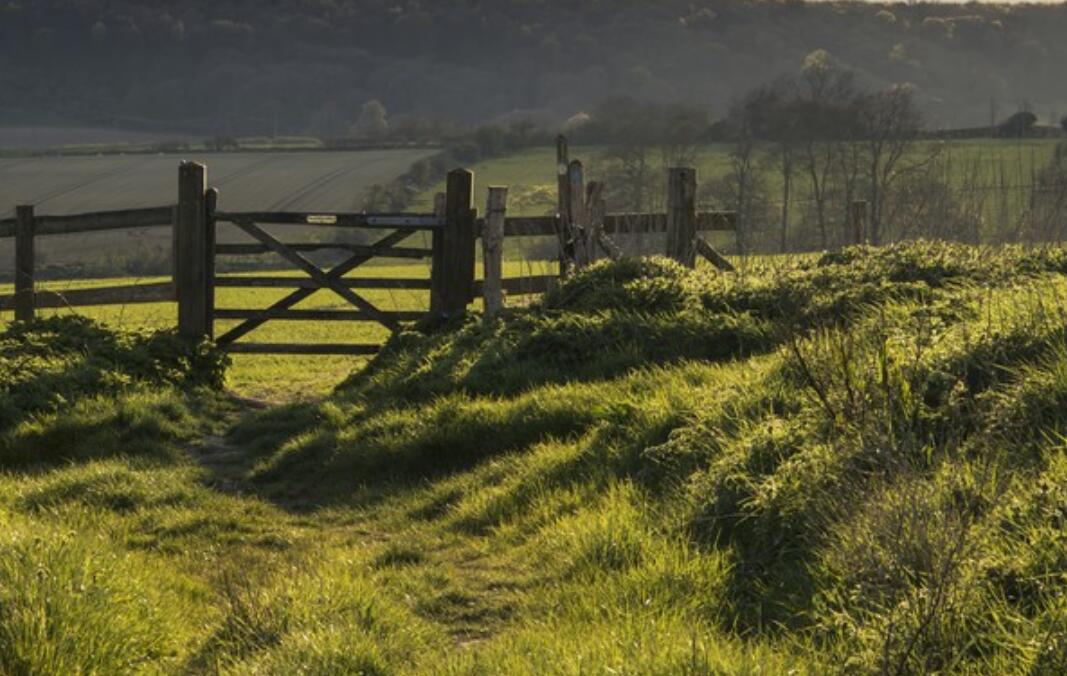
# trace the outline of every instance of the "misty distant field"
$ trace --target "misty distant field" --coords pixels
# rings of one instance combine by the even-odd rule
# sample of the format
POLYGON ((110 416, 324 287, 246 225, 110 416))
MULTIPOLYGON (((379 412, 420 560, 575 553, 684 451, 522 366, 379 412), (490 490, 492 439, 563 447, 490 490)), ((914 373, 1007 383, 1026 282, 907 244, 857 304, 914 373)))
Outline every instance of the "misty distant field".
MULTIPOLYGON (((423 150, 387 150, 383 151, 283 153, 192 153, 186 158, 176 155, 126 155, 0 159, 0 218, 11 216, 17 204, 35 204, 38 214, 60 215, 103 210, 158 206, 176 203, 178 166, 182 159, 200 160, 208 166, 209 183, 220 190, 220 208, 231 210, 292 210, 350 211, 360 209, 367 186, 385 182, 403 173, 413 162, 434 152, 423 150)), ((158 255, 170 246, 170 232, 166 227, 95 234, 41 238, 37 249, 45 264, 69 265, 141 250, 147 255, 158 255)), ((4 240, 0 242, 0 274, 11 271, 13 264, 12 241, 4 240)))
POLYGON ((112 146, 170 142, 185 142, 199 140, 194 136, 184 134, 134 131, 103 127, 12 126, 14 127, 0 127, 0 151, 11 150, 37 150, 75 146, 112 146))

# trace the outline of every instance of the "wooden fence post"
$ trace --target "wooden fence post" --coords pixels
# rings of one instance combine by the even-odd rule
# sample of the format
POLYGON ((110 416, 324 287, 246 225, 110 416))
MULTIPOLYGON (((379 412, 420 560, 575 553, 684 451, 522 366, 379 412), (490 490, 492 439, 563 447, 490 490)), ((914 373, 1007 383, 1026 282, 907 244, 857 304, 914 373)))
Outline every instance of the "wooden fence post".
POLYGON ((473 199, 473 173, 464 169, 456 169, 448 174, 446 197, 446 215, 444 227, 434 231, 431 280, 431 313, 444 318, 464 313, 467 305, 474 297, 474 285, 476 233, 475 228, 476 214, 472 207, 473 199))
POLYGON ((206 286, 206 317, 207 334, 209 338, 214 339, 215 301, 215 257, 217 238, 217 222, 215 216, 218 207, 219 193, 218 188, 209 188, 205 194, 205 217, 207 242, 205 248, 206 286))
POLYGON ((35 215, 33 206, 18 206, 16 210, 15 250, 15 292, 14 305, 16 321, 32 321, 35 316, 35 215))
POLYGON ((667 210, 667 256, 689 268, 695 268, 696 256, 696 170, 691 168, 671 168, 669 172, 667 210))
POLYGON ((447 228, 447 196, 445 192, 437 192, 434 197, 434 214, 444 225, 431 231, 431 291, 430 306, 431 314, 438 315, 441 311, 443 300, 441 288, 445 264, 444 257, 445 226, 447 228))
POLYGON ((588 222, 585 199, 586 195, 583 164, 578 160, 573 160, 568 167, 568 176, 570 204, 569 209, 569 227, 567 233, 567 239, 569 244, 568 255, 568 262, 573 263, 576 269, 581 269, 590 263, 586 243, 588 232, 588 222))
POLYGON ((180 336, 189 340, 198 341, 211 335, 211 255, 207 191, 207 171, 204 165, 192 162, 182 162, 179 171, 179 201, 178 205, 176 271, 178 310, 178 328, 180 336))
POLYGON ((865 233, 868 216, 868 202, 860 200, 852 202, 851 207, 851 220, 853 244, 858 245, 865 243, 865 233))
POLYGON ((485 222, 485 229, 482 233, 484 277, 483 290, 485 319, 490 319, 499 313, 505 304, 502 285, 503 271, 503 247, 507 205, 508 187, 490 187, 485 222))
POLYGON ((559 241, 559 254, 560 276, 565 277, 568 273, 568 269, 574 253, 570 239, 570 235, 572 231, 570 181, 569 173, 570 167, 568 143, 565 136, 559 134, 556 143, 558 211, 557 228, 557 234, 559 241))
POLYGON ((440 192, 435 194, 434 199, 434 215, 439 218, 444 219, 447 214, 447 207, 446 209, 447 200, 446 193, 440 192))

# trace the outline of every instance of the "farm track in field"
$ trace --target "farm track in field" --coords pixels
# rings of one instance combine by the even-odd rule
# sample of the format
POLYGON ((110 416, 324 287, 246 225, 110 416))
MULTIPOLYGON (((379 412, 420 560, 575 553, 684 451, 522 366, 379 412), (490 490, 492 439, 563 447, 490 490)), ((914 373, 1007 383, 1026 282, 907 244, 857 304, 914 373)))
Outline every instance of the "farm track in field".
POLYGON ((272 157, 250 164, 232 171, 213 181, 216 187, 223 187, 237 180, 245 178, 256 173, 274 162, 272 157))
MULTIPOLYGON (((0 218, 11 217, 17 204, 34 204, 41 215, 56 215, 157 206, 176 203, 177 165, 186 158, 206 163, 210 185, 221 188, 220 208, 229 211, 302 210, 341 211, 360 210, 365 190, 373 184, 387 183, 433 151, 391 151, 275 153, 227 153, 155 156, 149 155, 91 157, 43 157, 0 160, 0 218)), ((155 255, 169 247, 170 237, 161 227, 147 231, 120 231, 41 239, 40 256, 47 264, 57 266, 96 265, 98 261, 135 255, 155 255)), ((13 264, 12 241, 0 239, 0 275, 9 274, 13 264)))
POLYGON ((283 211, 292 208, 297 204, 305 202, 308 197, 322 192, 327 188, 345 175, 352 173, 355 167, 343 167, 311 180, 289 195, 277 201, 270 206, 269 210, 283 211))
POLYGON ((68 186, 63 187, 32 197, 29 203, 46 209, 49 201, 84 189, 104 181, 133 173, 147 164, 146 160, 131 166, 123 166, 111 171, 68 186))

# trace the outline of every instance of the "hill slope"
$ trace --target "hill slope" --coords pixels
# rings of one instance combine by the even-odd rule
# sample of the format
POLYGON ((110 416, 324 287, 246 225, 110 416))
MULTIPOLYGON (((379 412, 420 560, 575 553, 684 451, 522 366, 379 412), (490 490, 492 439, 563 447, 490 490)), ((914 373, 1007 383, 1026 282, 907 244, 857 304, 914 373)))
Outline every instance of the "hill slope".
POLYGON ((377 97, 392 113, 442 115, 464 121, 483 121, 517 109, 545 109, 563 119, 610 96, 623 94, 645 99, 699 102, 719 109, 760 83, 797 71, 806 54, 823 48, 874 84, 913 82, 936 125, 977 126, 988 124, 991 98, 1005 117, 1022 100, 1044 117, 1067 102, 1059 66, 1065 59, 1063 40, 1067 10, 1060 6, 765 2, 667 0, 663 2, 472 2, 456 0, 428 2, 280 0, 266 9, 248 2, 187 0, 160 5, 144 0, 6 2, 0 9, 0 85, 20 94, 3 112, 0 122, 30 124, 76 122, 176 130, 189 133, 314 133, 331 136, 348 132, 364 102, 377 97))
MULTIPOLYGON (((0 670, 133 670, 310 673, 755 673, 895 672, 1061 673, 1067 665, 1067 609, 1063 602, 1067 465, 1062 452, 1067 381, 1065 254, 918 243, 877 250, 856 249, 737 276, 709 277, 657 259, 597 266, 565 283, 539 307, 396 337, 383 354, 324 401, 261 412, 236 411, 205 390, 176 391, 165 382, 135 377, 94 396, 128 401, 154 388, 188 419, 123 449, 120 436, 93 446, 112 449, 57 466, 57 447, 42 444, 34 467, 5 450, 0 492, 0 670), (196 424, 209 431, 240 412, 226 436, 198 440, 196 424)), ((111 408, 98 398, 67 413, 14 413, 1 449, 111 408)), ((166 417, 159 413, 92 420, 97 429, 128 429, 132 420, 166 417)), ((36 331, 3 336, 22 352, 47 339, 36 331)))

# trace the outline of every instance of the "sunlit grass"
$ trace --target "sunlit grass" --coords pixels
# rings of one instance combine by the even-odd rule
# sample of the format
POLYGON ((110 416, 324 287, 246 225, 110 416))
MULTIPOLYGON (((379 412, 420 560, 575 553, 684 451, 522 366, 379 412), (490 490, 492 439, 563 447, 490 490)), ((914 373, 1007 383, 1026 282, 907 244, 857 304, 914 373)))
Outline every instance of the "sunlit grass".
MULTIPOLYGON (((317 397, 327 393, 350 373, 365 362, 365 357, 313 356, 235 355, 228 376, 228 385, 242 395, 271 401, 317 397)), ((309 322, 271 321, 245 337, 245 342, 375 344, 383 343, 390 335, 388 328, 369 322, 309 322)), ((110 326, 128 330, 159 329, 177 326, 177 306, 171 303, 40 310, 41 317, 73 313, 99 320, 110 326)), ((291 291, 283 289, 226 289, 217 289, 216 306, 220 308, 247 309, 266 308, 291 291)), ((417 290, 366 290, 358 293, 383 310, 426 311, 429 307, 429 292, 417 290)), ((429 267, 421 264, 363 266, 348 277, 372 277, 429 279, 429 267)), ((167 282, 170 278, 147 277, 45 282, 40 288, 57 291, 130 284, 167 282)), ((558 264, 547 261, 512 260, 506 262, 504 270, 507 277, 538 276, 558 272, 558 264)), ((301 309, 352 310, 345 300, 328 291, 319 291, 294 307, 301 309)), ((288 271, 269 271, 270 276, 304 277, 303 273, 288 271)), ((218 321, 215 328, 217 336, 238 322, 218 321)), ((13 312, 0 312, 0 327, 13 318, 13 312)), ((533 298, 519 296, 508 302, 520 306, 533 298)), ((0 285, 0 295, 14 292, 12 285, 0 285)))
MULTIPOLYGON (((328 397, 255 412, 210 391, 108 377, 106 393, 74 396, 20 420, 0 446, 38 454, 36 465, 0 456, 0 670, 25 673, 737 674, 780 673, 1063 673, 1067 615, 1063 600, 1066 482, 1062 412, 1067 404, 1066 289, 1062 252, 984 251, 924 244, 776 263, 775 275, 723 277, 699 276, 664 262, 595 267, 547 299, 546 307, 429 336, 410 335, 328 397), (774 326, 757 345, 720 343, 705 352, 646 330, 695 318, 742 336, 748 323, 774 326), (606 334, 600 329, 628 321, 639 330, 606 334), (517 363, 527 370, 524 384, 506 370, 517 363), (666 341, 682 358, 663 359, 666 341)), ((299 380, 298 366, 262 375, 299 380)))

